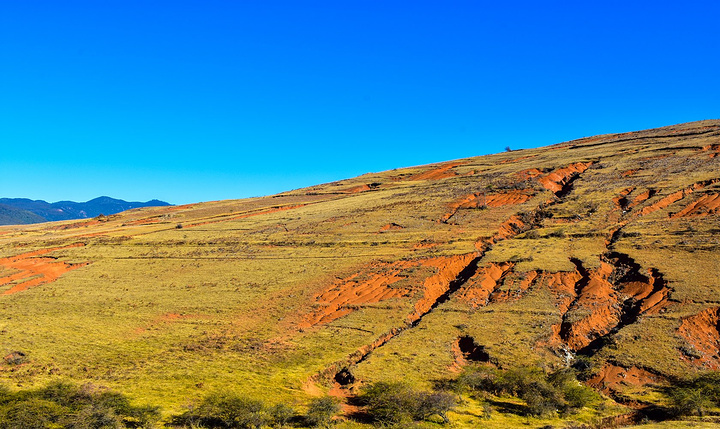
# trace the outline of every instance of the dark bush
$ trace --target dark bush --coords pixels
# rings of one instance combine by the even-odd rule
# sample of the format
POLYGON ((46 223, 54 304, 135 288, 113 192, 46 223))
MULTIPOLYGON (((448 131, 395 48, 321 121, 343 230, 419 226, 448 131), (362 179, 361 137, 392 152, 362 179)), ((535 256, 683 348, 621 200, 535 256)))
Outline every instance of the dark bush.
POLYGON ((28 399, 11 402, 0 409, 0 429, 44 429, 58 423, 61 417, 68 414, 69 410, 53 402, 37 398, 28 398, 28 399))
POLYGON ((672 413, 679 416, 686 416, 691 415, 702 416, 706 414, 711 407, 720 406, 720 372, 707 372, 685 380, 680 380, 676 384, 665 389, 665 394, 669 401, 672 413))
POLYGON ((267 423, 269 418, 262 401, 246 398, 233 393, 222 393, 216 392, 208 395, 195 407, 184 414, 180 419, 183 423, 199 424, 211 427, 229 428, 256 429, 267 423))
POLYGON ((72 384, 61 382, 55 382, 39 389, 11 392, 6 389, 0 389, 0 429, 15 427, 43 427, 52 426, 81 429, 86 428, 106 428, 137 427, 150 424, 158 420, 160 416, 158 408, 132 406, 128 398, 121 394, 89 385, 78 387, 72 384))
POLYGON ((337 401, 331 397, 327 396, 325 397, 315 398, 311 400, 306 417, 307 422, 312 426, 321 427, 327 427, 331 423, 332 419, 339 411, 340 407, 337 401))
POLYGON ((455 380, 458 388, 475 392, 486 392, 498 395, 513 395, 526 401, 528 413, 534 415, 542 415, 551 413, 556 411, 563 414, 582 408, 598 397, 592 389, 582 385, 577 381, 575 369, 569 368, 563 368, 547 375, 538 367, 519 367, 501 371, 488 367, 469 367, 455 380))
POLYGON ((455 395, 447 392, 433 392, 431 393, 423 392, 418 395, 419 399, 414 417, 418 420, 426 420, 432 416, 437 415, 441 417, 445 423, 449 423, 447 412, 454 409, 457 405, 457 399, 455 395))
POLYGON ((457 401, 456 395, 446 392, 428 392, 418 391, 404 383, 398 382, 378 382, 366 387, 360 398, 366 406, 366 410, 375 422, 382 424, 406 424, 414 420, 426 420, 435 415, 440 416, 445 422, 449 422, 447 412, 455 408, 457 401))
POLYGON ((285 404, 277 404, 270 409, 269 412, 273 424, 277 426, 282 427, 289 423, 291 419, 295 418, 296 412, 292 407, 285 404))

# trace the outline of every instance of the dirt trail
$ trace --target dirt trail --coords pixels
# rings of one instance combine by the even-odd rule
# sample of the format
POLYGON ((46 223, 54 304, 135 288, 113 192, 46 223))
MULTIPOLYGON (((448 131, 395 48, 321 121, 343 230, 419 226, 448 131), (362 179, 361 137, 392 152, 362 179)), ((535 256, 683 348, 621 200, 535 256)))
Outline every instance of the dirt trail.
POLYGON ((682 319, 678 332, 687 342, 693 346, 695 350, 686 358, 695 365, 705 369, 720 370, 720 307, 712 307, 704 310, 692 316, 686 317, 682 319))
POLYGON ((70 245, 44 249, 33 251, 10 257, 0 259, 0 267, 14 273, 0 278, 0 287, 5 286, 12 286, 10 288, 2 292, 2 295, 10 295, 27 289, 33 287, 52 282, 56 280, 65 273, 74 269, 87 265, 89 263, 75 264, 71 264, 48 257, 38 257, 38 256, 64 249, 84 246, 83 242, 70 245))

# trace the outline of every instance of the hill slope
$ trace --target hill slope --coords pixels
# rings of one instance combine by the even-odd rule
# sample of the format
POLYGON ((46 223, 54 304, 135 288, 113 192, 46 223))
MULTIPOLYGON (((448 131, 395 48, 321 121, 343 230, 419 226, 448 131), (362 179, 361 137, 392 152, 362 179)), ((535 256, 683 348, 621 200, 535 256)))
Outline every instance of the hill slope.
POLYGON ((157 200, 153 200, 146 202, 129 202, 108 197, 99 197, 92 200, 80 203, 71 201, 62 201, 51 203, 41 200, 33 200, 21 198, 0 198, 0 205, 7 208, 4 216, 0 218, 0 225, 24 224, 63 220, 80 219, 95 217, 101 214, 109 215, 135 208, 157 206, 167 206, 171 204, 157 200), (11 213, 8 208, 15 208, 11 213), (27 215, 29 211, 33 216, 27 215))
MULTIPOLYGON (((551 369, 584 362, 586 383, 626 406, 659 400, 648 386, 703 369, 720 369, 720 280, 720 121, 704 121, 645 131, 593 137, 551 146, 378 173, 261 198, 133 210, 104 218, 0 228, 0 304, 6 317, 0 323, 3 353, 23 352, 28 361, 20 365, 3 364, 0 377, 12 385, 32 385, 59 377, 109 386, 130 394, 134 400, 160 403, 169 412, 210 390, 231 389, 277 401, 304 403, 309 396, 325 392, 351 397, 362 383, 400 378, 424 389, 475 362, 503 369, 525 364, 551 369), (341 387, 335 376, 345 368, 355 381, 341 387)), ((472 409, 454 417, 462 425, 474 426, 472 409)))

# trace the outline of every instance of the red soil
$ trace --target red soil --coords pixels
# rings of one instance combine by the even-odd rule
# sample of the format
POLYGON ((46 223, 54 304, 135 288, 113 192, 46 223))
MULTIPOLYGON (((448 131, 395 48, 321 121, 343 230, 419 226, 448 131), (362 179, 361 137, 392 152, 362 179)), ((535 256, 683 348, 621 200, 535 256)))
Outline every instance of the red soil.
POLYGON ((628 177, 633 175, 640 171, 639 169, 631 169, 621 173, 622 176, 624 177, 628 177))
POLYGON ((507 220, 501 224, 495 237, 494 241, 497 241, 506 239, 511 238, 520 233, 526 228, 526 225, 520 217, 516 215, 513 215, 507 220))
POLYGON ((720 210, 720 193, 711 193, 709 194, 705 194, 689 204, 679 212, 672 215, 671 218, 688 217, 702 217, 717 214, 720 210))
POLYGON ((307 328, 315 325, 328 323, 352 312, 360 305, 378 302, 392 298, 404 296, 410 292, 407 288, 392 288, 391 285, 405 278, 399 274, 407 269, 418 266, 419 262, 399 261, 391 264, 379 263, 368 266, 362 271, 351 276, 337 281, 322 293, 315 297, 315 301, 318 308, 313 312, 305 317, 303 321, 297 325, 301 328, 307 328))
POLYGON ((716 179, 706 182, 698 182, 688 187, 670 194, 664 197, 652 204, 644 208, 640 211, 640 215, 643 216, 665 208, 692 193, 705 187, 710 184, 716 183, 720 180, 716 179))
POLYGON ((612 201, 617 209, 624 210, 627 208, 628 203, 626 197, 634 191, 636 187, 630 187, 621 191, 618 196, 614 197, 612 201))
POLYGON ((53 258, 38 258, 37 256, 63 249, 82 246, 85 244, 77 243, 72 245, 38 250, 11 257, 0 259, 0 267, 8 270, 15 271, 13 274, 0 278, 0 286, 5 286, 14 283, 14 285, 1 294, 8 295, 25 290, 29 288, 52 282, 56 280, 65 273, 74 269, 87 265, 87 263, 79 264, 71 264, 57 260, 53 258))
POLYGON ((643 386, 657 383, 661 381, 661 377, 643 369, 635 367, 626 368, 608 363, 596 374, 587 381, 588 385, 607 394, 611 394, 620 390, 624 386, 643 386))
POLYGON ((492 263, 484 267, 479 268, 475 275, 469 279, 463 289, 456 297, 460 300, 466 302, 470 305, 475 308, 487 305, 490 301, 491 295, 502 285, 504 277, 512 270, 514 264, 510 262, 492 263))
POLYGON ((557 169, 543 176, 537 178, 538 182, 547 189, 553 192, 557 192, 562 190, 563 186, 569 182, 572 177, 587 170, 592 164, 592 162, 577 162, 579 163, 574 163, 562 168, 557 169))
POLYGON ((655 190, 647 190, 643 192, 634 197, 632 201, 627 205, 628 209, 631 209, 642 203, 651 197, 655 194, 655 190))
POLYGON ((428 312, 439 298, 449 290, 451 282, 456 279, 461 272, 467 267, 476 256, 474 253, 469 254, 434 258, 426 260, 422 265, 434 267, 438 269, 437 273, 425 279, 424 286, 424 293, 422 298, 416 302, 413 312, 406 319, 409 323, 417 320, 424 314, 428 312))
POLYGON ((395 223, 389 223, 380 228, 379 232, 383 233, 382 232, 394 230, 401 230, 405 228, 405 227, 395 223))
POLYGON ((681 324, 678 330, 679 334, 692 345, 699 354, 699 357, 695 357, 689 360, 694 364, 700 366, 706 369, 720 370, 720 307, 713 307, 702 311, 695 315, 687 317, 682 319, 681 324))
POLYGON ((372 187, 367 184, 363 184, 363 185, 356 186, 351 188, 348 188, 342 191, 344 193, 351 194, 369 191, 373 189, 372 187))
POLYGON ((334 283, 327 289, 314 298, 318 309, 307 315, 298 325, 299 329, 328 323, 353 312, 361 305, 375 303, 393 298, 413 296, 413 290, 409 287, 392 287, 395 283, 408 277, 402 273, 407 269, 418 267, 432 267, 437 269, 436 273, 424 279, 422 295, 415 304, 413 311, 405 319, 410 323, 416 320, 429 310, 439 297, 448 291, 450 284, 475 256, 474 254, 431 258, 412 261, 399 261, 392 263, 374 263, 358 273, 334 283))
POLYGON ((720 144, 712 144, 706 146, 701 149, 704 151, 708 151, 709 153, 710 158, 714 158, 720 156, 720 144))
POLYGON ((450 210, 442 216, 441 221, 445 222, 453 216, 461 209, 473 209, 487 207, 497 207, 520 204, 529 200, 533 195, 532 191, 526 190, 515 190, 502 193, 487 194, 483 192, 470 194, 461 198, 457 201, 449 204, 450 210))
POLYGON ((533 178, 540 176, 545 173, 536 168, 532 168, 532 169, 523 170, 517 173, 516 174, 523 180, 525 180, 533 178))
POLYGON ((456 172, 452 171, 452 167, 453 168, 460 165, 466 164, 466 162, 454 162, 445 164, 427 171, 413 175, 408 180, 416 181, 419 180, 438 180, 450 177, 458 176, 456 172))
POLYGON ((564 342, 573 350, 578 350, 588 345, 595 338, 606 334, 620 322, 618 304, 620 300, 617 292, 608 280, 613 271, 613 267, 609 263, 601 262, 601 266, 590 273, 587 284, 576 298, 571 310, 578 315, 577 319, 566 323, 563 338, 564 342))
POLYGON ((254 216, 269 214, 281 211, 289 210, 303 207, 308 204, 297 204, 299 205, 282 206, 245 214, 241 215, 221 217, 199 222, 187 224, 182 224, 183 228, 188 228, 200 226, 210 224, 242 219, 254 216))

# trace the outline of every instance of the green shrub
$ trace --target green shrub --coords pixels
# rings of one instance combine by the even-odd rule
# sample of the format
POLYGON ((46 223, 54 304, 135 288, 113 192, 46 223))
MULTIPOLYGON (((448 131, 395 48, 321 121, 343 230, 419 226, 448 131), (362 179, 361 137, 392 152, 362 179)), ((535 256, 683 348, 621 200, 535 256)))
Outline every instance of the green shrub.
POLYGON ((295 410, 291 407, 285 404, 281 404, 274 405, 269 411, 269 413, 273 424, 279 427, 283 427, 290 422, 290 421, 296 414, 295 410))
POLYGON ((668 399, 670 404, 671 410, 675 415, 682 416, 692 415, 703 416, 714 406, 720 406, 720 372, 715 371, 701 374, 689 379, 679 381, 674 385, 667 388, 664 392, 668 399))
POLYGON ((222 393, 216 392, 208 395, 193 409, 189 410, 184 416, 185 421, 192 424, 198 423, 205 426, 228 428, 256 429, 267 423, 269 419, 268 414, 262 401, 246 398, 233 393, 222 393))
POLYGON ((440 416, 445 422, 449 422, 447 412, 455 408, 457 401, 456 395, 446 392, 426 392, 418 391, 401 382, 378 382, 367 387, 360 397, 366 408, 367 412, 375 422, 382 424, 407 424, 414 420, 426 420, 434 415, 440 416))
POLYGON ((332 419, 339 411, 340 407, 337 401, 331 397, 327 396, 325 397, 315 398, 311 400, 306 417, 307 422, 312 426, 321 427, 327 427, 331 423, 332 419))
POLYGON ((61 417, 68 414, 68 410, 61 406, 53 402, 37 398, 28 398, 28 399, 11 402, 0 409, 0 429, 44 429, 58 423, 61 417))
POLYGON ((158 407, 142 407, 132 406, 128 398, 121 394, 90 385, 79 386, 63 382, 55 382, 39 389, 11 392, 5 388, 0 389, 0 429, 19 427, 45 427, 52 426, 78 429, 91 428, 115 428, 147 426, 158 420, 160 416, 158 407))

